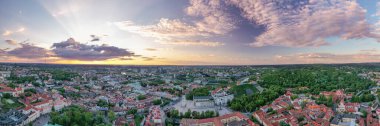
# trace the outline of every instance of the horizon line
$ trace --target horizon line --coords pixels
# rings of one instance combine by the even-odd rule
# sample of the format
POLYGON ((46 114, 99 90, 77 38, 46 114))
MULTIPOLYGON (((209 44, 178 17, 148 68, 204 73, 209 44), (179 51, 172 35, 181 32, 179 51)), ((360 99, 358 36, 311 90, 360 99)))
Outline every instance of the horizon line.
POLYGON ((161 64, 154 65, 140 64, 142 65, 134 64, 70 64, 52 63, 34 63, 16 62, 0 62, 0 66, 2 64, 27 64, 46 65, 58 65, 77 66, 278 66, 297 65, 341 65, 360 64, 380 64, 380 62, 359 62, 341 63, 302 63, 290 64, 292 63, 286 64, 245 64, 230 65, 228 64, 195 64, 191 65, 179 64, 169 64, 165 65, 161 64))

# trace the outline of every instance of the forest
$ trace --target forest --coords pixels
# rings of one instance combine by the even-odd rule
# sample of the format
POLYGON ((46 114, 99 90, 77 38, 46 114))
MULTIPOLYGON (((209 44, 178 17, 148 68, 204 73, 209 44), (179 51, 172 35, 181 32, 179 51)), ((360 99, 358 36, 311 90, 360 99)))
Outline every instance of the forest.
MULTIPOLYGON (((247 95, 245 94, 234 98, 232 101, 228 102, 229 107, 234 110, 246 112, 251 112, 256 110, 260 107, 270 103, 279 96, 284 94, 285 90, 290 90, 294 93, 298 94, 302 93, 316 95, 323 91, 333 91, 339 89, 343 89, 347 92, 355 93, 369 88, 371 86, 375 85, 375 82, 357 75, 361 72, 356 68, 352 67, 346 68, 331 66, 304 66, 300 67, 292 67, 267 69, 261 71, 261 75, 257 83, 266 89, 262 93, 256 92, 251 95, 247 95)), ((368 101, 374 98, 367 98, 365 94, 363 100, 357 100, 360 101, 368 101)), ((325 103, 321 101, 320 103, 325 103)))

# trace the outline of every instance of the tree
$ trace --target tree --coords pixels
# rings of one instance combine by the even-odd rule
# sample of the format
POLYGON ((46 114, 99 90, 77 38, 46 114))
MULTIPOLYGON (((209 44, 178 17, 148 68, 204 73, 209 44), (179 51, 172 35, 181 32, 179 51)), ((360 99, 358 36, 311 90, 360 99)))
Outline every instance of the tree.
POLYGON ((85 109, 78 106, 71 106, 64 108, 62 111, 58 112, 52 112, 49 114, 51 119, 50 121, 52 121, 49 123, 56 124, 57 124, 65 126, 72 126, 76 125, 81 126, 86 126, 92 125, 103 124, 104 123, 103 116, 99 113, 95 115, 94 115, 90 112, 86 111, 85 109))
POLYGON ((131 109, 127 111, 127 114, 136 114, 137 113, 137 109, 131 109))
POLYGON ((189 100, 193 100, 193 96, 208 96, 211 94, 209 93, 210 87, 202 87, 200 88, 196 88, 192 90, 192 91, 187 94, 186 95, 186 99, 189 100))
POLYGON ((155 99, 154 101, 153 99, 153 104, 156 105, 160 105, 162 103, 161 99, 155 99))
POLYGON ((11 83, 7 85, 8 87, 15 88, 17 87, 15 84, 11 83))
POLYGON ((36 87, 40 87, 42 84, 36 82, 32 82, 32 85, 36 87))
POLYGON ((360 116, 364 118, 367 117, 367 111, 363 110, 359 111, 363 114, 360 116))
POLYGON ((102 99, 101 99, 97 102, 97 106, 102 107, 108 107, 109 106, 108 102, 102 99))
POLYGON ((174 109, 169 112, 169 117, 172 118, 179 118, 180 114, 179 116, 179 111, 174 109))
POLYGON ((251 115, 250 118, 250 120, 257 124, 261 124, 260 123, 255 117, 251 115))
POLYGON ((58 88, 57 90, 61 93, 59 94, 64 94, 65 93, 65 89, 63 88, 58 88))
POLYGON ((280 126, 291 126, 283 121, 281 121, 280 124, 280 126))
POLYGON ((139 100, 143 100, 146 99, 146 96, 144 95, 140 95, 136 98, 139 100))
POLYGON ((78 89, 76 90, 81 90, 80 86, 74 86, 73 88, 78 89))
POLYGON ((190 118, 191 116, 191 110, 189 108, 187 112, 185 112, 184 117, 185 118, 190 118))
POLYGON ((291 98, 293 100, 298 98, 298 95, 292 95, 291 98))
POLYGON ((9 93, 5 93, 1 95, 3 95, 3 98, 8 99, 12 98, 13 96, 9 93))
POLYGON ((114 112, 113 111, 109 111, 108 113, 108 117, 111 122, 113 122, 116 118, 116 116, 114 112))

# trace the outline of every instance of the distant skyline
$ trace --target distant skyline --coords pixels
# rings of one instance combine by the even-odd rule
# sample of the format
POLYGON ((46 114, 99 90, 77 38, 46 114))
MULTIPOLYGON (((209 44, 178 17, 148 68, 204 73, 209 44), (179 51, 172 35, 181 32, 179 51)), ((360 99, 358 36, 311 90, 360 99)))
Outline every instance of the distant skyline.
POLYGON ((380 1, 374 0, 143 0, 69 0, 65 1, 57 0, 1 0, 0 5, 0 62, 34 63, 69 64, 97 64, 120 65, 252 65, 330 63, 347 63, 380 62, 380 1))

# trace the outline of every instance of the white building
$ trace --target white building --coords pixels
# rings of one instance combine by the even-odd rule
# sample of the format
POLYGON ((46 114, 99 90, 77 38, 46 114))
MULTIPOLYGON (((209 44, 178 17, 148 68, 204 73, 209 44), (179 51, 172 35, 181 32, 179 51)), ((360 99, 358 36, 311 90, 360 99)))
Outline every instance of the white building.
POLYGON ((233 101, 232 100, 234 97, 234 95, 232 94, 228 95, 216 96, 213 96, 215 104, 218 105, 227 105, 228 100, 229 101, 233 101))
POLYGON ((212 107, 214 106, 214 102, 212 97, 210 96, 193 96, 193 98, 194 106, 199 108, 212 107))

